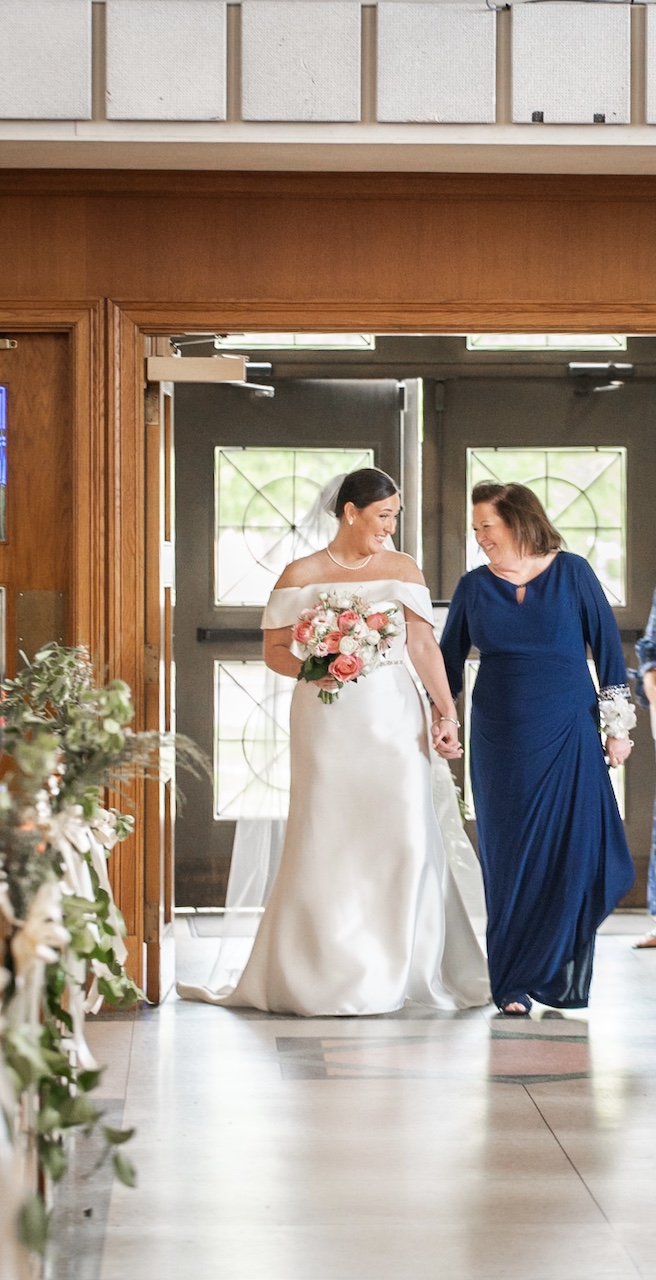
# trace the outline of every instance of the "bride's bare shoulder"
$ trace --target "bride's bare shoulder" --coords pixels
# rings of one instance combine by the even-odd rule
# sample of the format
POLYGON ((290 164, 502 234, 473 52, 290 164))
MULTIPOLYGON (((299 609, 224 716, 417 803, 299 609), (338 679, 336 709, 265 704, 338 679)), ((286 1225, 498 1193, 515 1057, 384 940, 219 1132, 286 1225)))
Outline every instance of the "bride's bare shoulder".
POLYGON ((286 567, 276 584, 276 589, 291 587, 301 587, 322 581, 322 566, 325 558, 324 553, 320 551, 292 562, 286 567))
POLYGON ((382 571, 380 576, 399 581, 425 585, 425 579, 415 560, 410 555, 394 550, 381 552, 385 559, 384 565, 381 561, 380 567, 382 571))

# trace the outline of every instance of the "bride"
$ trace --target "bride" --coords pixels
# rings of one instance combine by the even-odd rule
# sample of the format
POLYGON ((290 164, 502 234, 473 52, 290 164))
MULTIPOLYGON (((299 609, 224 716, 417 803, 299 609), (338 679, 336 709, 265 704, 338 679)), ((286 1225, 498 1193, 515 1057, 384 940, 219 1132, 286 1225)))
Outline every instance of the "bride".
POLYGON ((445 761, 461 756, 457 718, 435 636, 430 595, 414 559, 386 547, 401 508, 398 487, 385 472, 368 467, 345 476, 334 504, 340 528, 330 545, 287 566, 273 590, 263 618, 265 664, 280 675, 298 677, 302 662, 293 650, 292 629, 302 611, 317 604, 319 590, 335 588, 365 597, 377 613, 396 605, 397 630, 383 662, 367 676, 343 686, 336 701, 326 704, 319 693, 339 688, 332 677, 296 684, 291 709, 291 790, 289 816, 280 867, 246 967, 233 983, 214 990, 178 984, 180 996, 221 1005, 308 1016, 379 1014, 399 1009, 408 1001, 445 1010, 484 1005, 489 999, 487 967, 449 865, 433 802, 427 727, 423 702, 405 660, 406 653, 442 717, 435 747, 445 761))

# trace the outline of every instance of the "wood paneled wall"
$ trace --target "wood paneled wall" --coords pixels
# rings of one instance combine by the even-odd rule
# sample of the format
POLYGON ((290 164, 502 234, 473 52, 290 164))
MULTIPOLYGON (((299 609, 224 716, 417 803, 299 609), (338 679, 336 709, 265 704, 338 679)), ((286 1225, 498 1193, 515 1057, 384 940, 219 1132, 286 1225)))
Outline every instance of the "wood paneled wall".
MULTIPOLYGON (((48 331, 66 333, 70 381, 71 549, 67 562, 72 637, 83 641, 134 688, 139 725, 144 715, 144 470, 143 358, 144 334, 249 329, 371 330, 381 332, 448 332, 526 330, 656 332, 656 177, 545 177, 482 175, 312 174, 19 171, 0 171, 0 333, 48 331)), ((141 978, 144 907, 143 828, 138 824, 135 838, 113 853, 114 885, 128 924, 133 972, 141 978)), ((143 794, 137 785, 133 801, 140 814, 143 794)))
POLYGON ((254 306, 269 320, 293 312, 349 325, 378 316, 377 328, 417 328, 419 320, 430 328, 498 324, 504 317, 527 327, 536 305, 557 324, 595 323, 589 309, 594 303, 602 319, 653 325, 651 306, 656 295, 656 177, 554 177, 479 175, 398 175, 7 171, 0 173, 0 229, 3 244, 2 289, 3 298, 58 299, 110 297, 121 303, 175 304, 188 323, 197 307, 199 322, 205 323, 208 304, 233 304, 224 313, 233 325, 240 314, 255 320, 254 306))

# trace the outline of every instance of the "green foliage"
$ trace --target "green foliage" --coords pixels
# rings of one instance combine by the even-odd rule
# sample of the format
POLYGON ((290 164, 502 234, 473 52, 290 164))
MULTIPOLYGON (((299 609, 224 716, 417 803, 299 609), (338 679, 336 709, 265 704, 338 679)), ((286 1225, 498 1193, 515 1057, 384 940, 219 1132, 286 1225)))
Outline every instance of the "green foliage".
POLYGON ((27 1248, 42 1256, 45 1252, 48 1234, 49 1218, 44 1202, 41 1196, 35 1193, 20 1209, 17 1222, 18 1238, 27 1248))
MULTIPOLYGON (((76 1028, 71 1007, 94 979, 99 996, 116 1009, 132 1008, 144 995, 124 970, 119 942, 126 929, 98 862, 114 844, 132 834, 133 816, 102 807, 104 787, 118 789, 132 775, 174 782, 176 762, 196 774, 211 776, 210 763, 191 740, 155 733, 133 733, 129 726, 134 714, 129 687, 121 679, 97 687, 87 650, 52 644, 43 648, 3 689, 5 767, 0 788, 0 909, 11 932, 4 962, 11 969, 13 952, 23 965, 30 963, 30 939, 22 932, 40 887, 50 880, 57 887, 54 910, 46 893, 45 919, 34 921, 46 932, 33 961, 42 971, 37 1022, 27 1020, 21 984, 10 980, 3 993, 1 1045, 6 1075, 18 1099, 26 1094, 37 1104, 33 1139, 42 1175, 57 1183, 67 1170, 67 1137, 74 1132, 90 1132, 103 1117, 89 1096, 98 1087, 101 1071, 81 1068, 73 1050, 76 1028), (79 868, 77 892, 71 892, 70 870, 63 855, 62 839, 79 868), (96 863, 90 853, 93 835, 96 863)), ((22 1206, 18 1223, 19 1238, 34 1252, 44 1252, 49 1222, 43 1198, 37 1193, 22 1206)), ((116 1177, 127 1186, 136 1186, 136 1171, 121 1149, 134 1133, 102 1126, 105 1146, 99 1163, 110 1157, 116 1177)))

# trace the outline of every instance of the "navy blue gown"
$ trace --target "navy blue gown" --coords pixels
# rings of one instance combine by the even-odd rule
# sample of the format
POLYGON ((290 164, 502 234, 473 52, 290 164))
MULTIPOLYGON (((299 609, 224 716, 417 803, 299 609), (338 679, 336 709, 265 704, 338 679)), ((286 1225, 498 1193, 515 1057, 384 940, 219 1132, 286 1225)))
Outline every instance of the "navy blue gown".
POLYGON ((598 724, 597 697, 587 664, 586 644, 590 645, 601 688, 626 685, 626 672, 617 624, 600 585, 586 560, 574 554, 560 551, 550 565, 526 586, 523 604, 517 601, 516 587, 483 566, 463 575, 454 594, 441 644, 453 696, 462 688, 463 665, 472 645, 479 649, 481 661, 472 700, 471 768, 479 844, 488 912, 488 957, 493 998, 498 1005, 526 994, 551 1007, 574 1008, 587 1006, 596 929, 633 884, 633 867, 603 753, 598 724))

